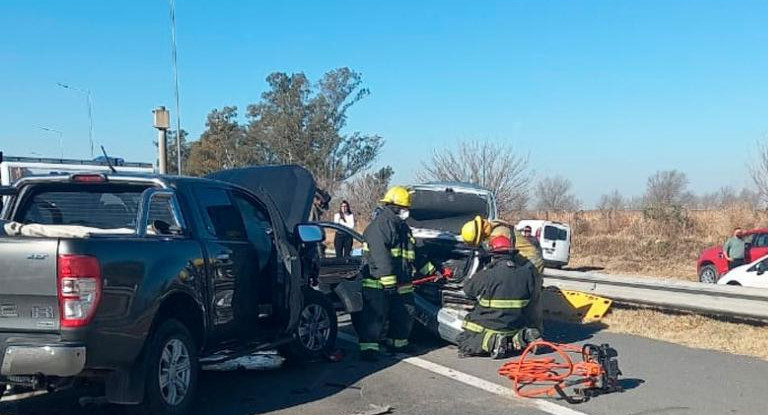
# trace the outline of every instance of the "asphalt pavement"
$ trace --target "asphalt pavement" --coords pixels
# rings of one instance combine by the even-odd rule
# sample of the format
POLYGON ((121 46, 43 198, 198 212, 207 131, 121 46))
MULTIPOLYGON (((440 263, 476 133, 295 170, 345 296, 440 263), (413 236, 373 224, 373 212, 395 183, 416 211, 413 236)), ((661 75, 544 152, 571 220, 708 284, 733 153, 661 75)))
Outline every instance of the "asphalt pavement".
MULTIPOLYGON (((757 359, 689 348, 639 337, 602 332, 598 327, 551 324, 547 328, 547 336, 556 342, 609 343, 619 351, 619 364, 624 374, 622 382, 626 392, 600 396, 577 406, 557 401, 520 399, 513 396, 510 381, 497 375, 497 370, 503 362, 480 358, 458 359, 455 348, 423 333, 417 335, 417 350, 409 356, 390 357, 376 363, 359 362, 356 358, 354 343, 349 342, 354 333, 346 326, 339 345, 348 355, 340 362, 317 362, 301 366, 290 366, 254 371, 205 372, 201 379, 201 391, 194 415, 304 414, 326 414, 355 415, 375 412, 389 406, 394 414, 510 414, 601 415, 702 414, 765 414, 765 392, 768 388, 768 362, 757 359)), ((91 388, 0 403, 0 414, 96 415, 127 412, 112 405, 92 405, 82 409, 77 399, 84 395, 98 395, 98 388, 91 388)))

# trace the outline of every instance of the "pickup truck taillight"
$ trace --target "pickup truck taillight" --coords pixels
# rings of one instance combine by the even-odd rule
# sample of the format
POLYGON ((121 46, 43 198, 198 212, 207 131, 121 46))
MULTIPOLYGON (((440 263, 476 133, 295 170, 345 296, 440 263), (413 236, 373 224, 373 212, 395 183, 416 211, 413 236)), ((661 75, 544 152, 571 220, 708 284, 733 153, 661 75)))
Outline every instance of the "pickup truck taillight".
POLYGON ((102 285, 101 268, 98 259, 92 256, 82 255, 58 255, 58 261, 57 280, 60 311, 60 327, 80 327, 88 324, 92 319, 101 298, 102 285))

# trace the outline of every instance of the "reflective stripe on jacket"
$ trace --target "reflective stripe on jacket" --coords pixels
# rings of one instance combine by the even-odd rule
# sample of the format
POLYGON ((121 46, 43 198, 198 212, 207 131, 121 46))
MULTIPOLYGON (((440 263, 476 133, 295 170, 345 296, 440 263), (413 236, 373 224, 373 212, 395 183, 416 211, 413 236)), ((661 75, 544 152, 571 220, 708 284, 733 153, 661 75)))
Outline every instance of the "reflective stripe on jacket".
POLYGON ((364 257, 369 269, 369 275, 367 279, 374 281, 368 283, 369 288, 375 288, 380 284, 381 289, 397 286, 404 286, 411 283, 414 272, 414 262, 416 257, 414 240, 409 227, 403 220, 399 218, 391 207, 384 207, 364 231, 364 235, 366 242, 363 248, 364 257))
POLYGON ((513 331, 527 326, 531 323, 526 321, 526 310, 536 290, 535 270, 530 262, 522 259, 513 254, 495 257, 485 269, 478 272, 464 284, 464 291, 468 296, 477 300, 475 308, 467 315, 466 320, 476 324, 485 329, 496 331, 513 331))

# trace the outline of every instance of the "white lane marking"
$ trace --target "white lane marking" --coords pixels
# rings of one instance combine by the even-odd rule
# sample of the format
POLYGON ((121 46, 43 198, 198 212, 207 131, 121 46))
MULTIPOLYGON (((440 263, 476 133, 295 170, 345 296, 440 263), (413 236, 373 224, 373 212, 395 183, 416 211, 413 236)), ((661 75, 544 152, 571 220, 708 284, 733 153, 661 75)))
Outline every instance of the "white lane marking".
MULTIPOLYGON (((418 357, 404 357, 401 361, 448 378, 485 391, 511 400, 523 406, 539 410, 552 415, 588 415, 588 414, 559 405, 549 401, 535 399, 531 399, 518 397, 512 389, 497 384, 450 368, 418 357)), ((357 338, 346 333, 338 333, 337 337, 342 340, 353 343, 357 343, 357 338)))

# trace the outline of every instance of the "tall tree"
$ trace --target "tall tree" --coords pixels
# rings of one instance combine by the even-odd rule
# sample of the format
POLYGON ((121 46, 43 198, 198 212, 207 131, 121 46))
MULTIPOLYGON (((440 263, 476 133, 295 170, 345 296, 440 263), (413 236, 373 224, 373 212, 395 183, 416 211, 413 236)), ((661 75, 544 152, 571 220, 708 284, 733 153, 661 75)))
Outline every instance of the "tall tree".
POLYGON ((496 196, 500 212, 520 211, 526 208, 531 177, 528 165, 528 158, 515 153, 511 147, 506 144, 476 141, 470 142, 460 142, 457 149, 451 150, 436 150, 429 161, 423 161, 421 170, 416 173, 417 179, 421 181, 444 181, 469 182, 492 190, 496 196))
POLYGON ((237 120, 237 107, 225 107, 220 110, 215 108, 208 116, 205 130, 199 139, 191 144, 187 173, 194 175, 204 175, 218 170, 258 164, 264 160, 263 153, 248 140, 245 129, 237 120))
POLYGON ((578 210, 580 206, 580 201, 571 192, 572 183, 562 176, 546 177, 538 182, 536 189, 537 205, 538 209, 550 212, 578 210))
POLYGON ((274 73, 266 77, 270 89, 263 93, 261 101, 248 107, 248 137, 268 163, 283 163, 300 164, 311 171, 320 185, 333 192, 340 183, 368 167, 375 160, 383 145, 381 136, 365 134, 358 132, 346 133, 342 131, 346 126, 348 109, 369 94, 368 90, 362 87, 362 76, 346 67, 327 72, 316 85, 312 85, 303 73, 292 74, 274 73))

